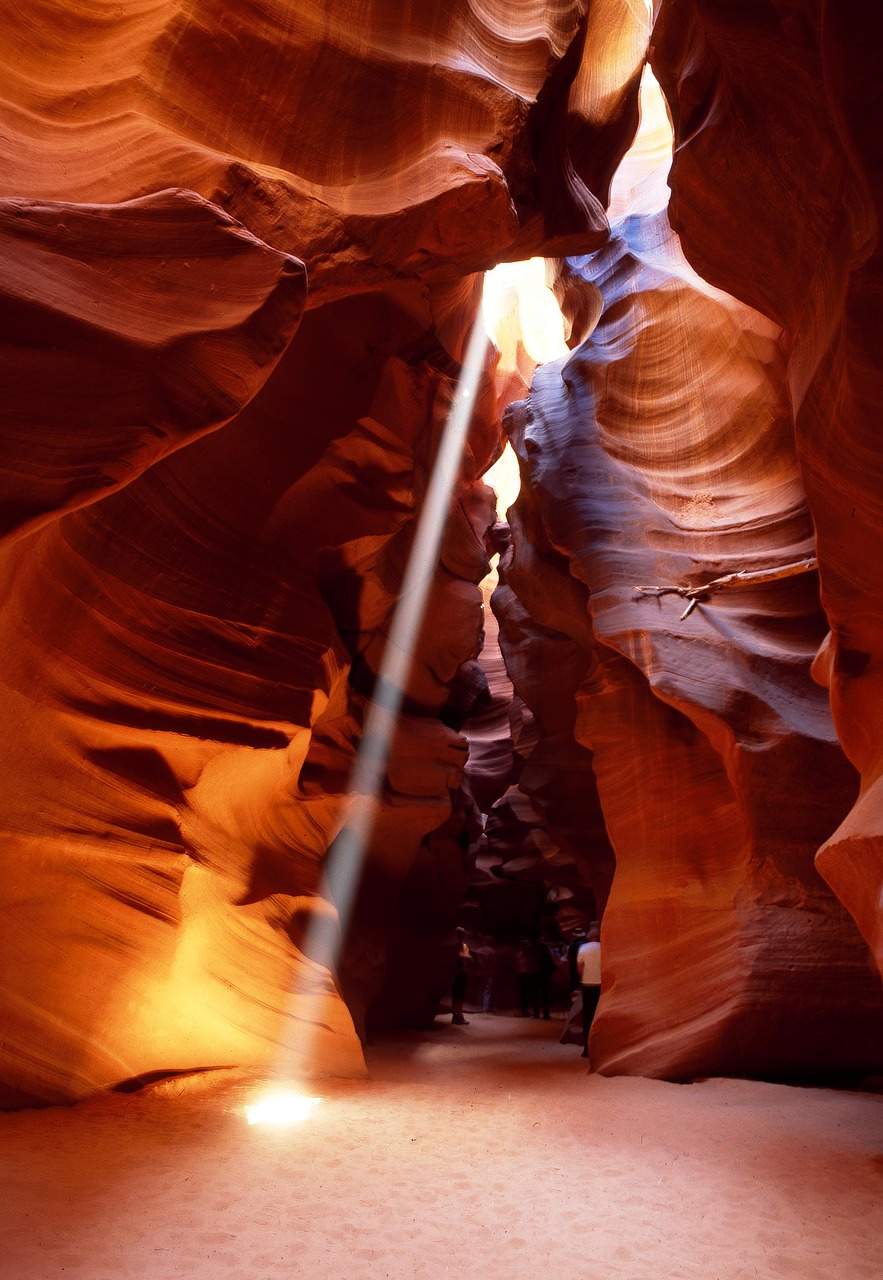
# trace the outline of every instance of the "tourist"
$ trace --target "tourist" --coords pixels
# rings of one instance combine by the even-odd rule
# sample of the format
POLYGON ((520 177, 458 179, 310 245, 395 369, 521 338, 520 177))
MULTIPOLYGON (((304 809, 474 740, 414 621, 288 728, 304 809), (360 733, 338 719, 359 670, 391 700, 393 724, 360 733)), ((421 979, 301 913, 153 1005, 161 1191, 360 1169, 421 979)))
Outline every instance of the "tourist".
POLYGON ((583 1046, 582 1057, 589 1058, 588 1047, 589 1034, 601 992, 601 962, 600 927, 598 922, 592 922, 587 934, 586 940, 576 954, 576 966, 578 973, 582 998, 583 1046))
POLYGON ((573 930, 572 939, 567 950, 567 956, 569 980, 569 988, 571 995, 575 995, 579 988, 579 977, 576 965, 576 957, 580 948, 586 942, 586 928, 578 927, 573 930))
POLYGON ((463 1006, 465 998, 468 980, 468 964, 471 958, 471 953, 465 939, 465 929, 458 926, 456 930, 457 940, 457 948, 456 965, 451 994, 452 1012, 452 1024, 459 1025, 470 1025, 463 1015, 463 1006))
POLYGON ((515 959, 521 1017, 529 1017, 532 1009, 534 1018, 540 1017, 540 948, 536 936, 522 939, 517 949, 515 959))
POLYGON ((545 935, 541 934, 538 942, 539 950, 539 967, 537 979, 538 994, 544 1020, 550 1020, 550 1002, 552 978, 556 971, 557 965, 556 957, 545 935))

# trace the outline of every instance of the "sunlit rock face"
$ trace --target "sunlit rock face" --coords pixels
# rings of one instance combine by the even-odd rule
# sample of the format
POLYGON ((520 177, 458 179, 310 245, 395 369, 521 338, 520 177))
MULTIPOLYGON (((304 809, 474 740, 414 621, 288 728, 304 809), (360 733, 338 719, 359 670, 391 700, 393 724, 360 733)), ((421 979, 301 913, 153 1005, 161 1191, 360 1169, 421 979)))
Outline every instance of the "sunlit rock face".
MULTIPOLYGON (((814 869, 813 855, 849 809, 856 779, 837 743, 825 696, 810 679, 810 663, 825 632, 815 573, 806 571, 814 536, 796 459, 779 329, 762 315, 704 285, 683 259, 664 212, 617 221, 607 248, 563 267, 558 286, 566 312, 598 321, 569 359, 539 369, 528 400, 513 408, 507 427, 524 469, 505 590, 495 597, 510 674, 529 706, 576 706, 576 719, 560 728, 585 750, 617 864, 603 919, 605 990, 591 1036, 595 1069, 685 1078, 710 1071, 769 1075, 864 1068, 879 1057, 880 991, 854 923, 814 869), (703 594, 695 605, 674 592, 742 572, 771 573, 768 579, 703 594)), ((585 831, 584 856, 592 856, 591 828, 585 831)))
POLYGON ((861 797, 819 854, 818 867, 854 916, 883 970, 883 811, 879 791, 883 730, 880 664, 883 654, 881 562, 883 529, 879 511, 883 464, 879 436, 883 326, 879 232, 883 193, 881 188, 879 66, 883 16, 877 6, 784 2, 723 6, 700 0, 665 0, 653 40, 653 61, 673 109, 677 145, 672 177, 672 216, 689 259, 709 278, 782 324, 788 386, 794 409, 798 454, 817 539, 822 599, 832 632, 816 671, 829 684, 834 718, 845 751, 862 776, 861 797))
POLYGON ((82 5, 46 0, 4 30, 0 218, 5 383, 0 475, 7 540, 0 552, 3 666, 2 1089, 4 1103, 65 1099, 144 1072, 237 1062, 275 1064, 281 1045, 294 1068, 354 1074, 364 1069, 358 1030, 373 999, 381 1021, 428 1020, 449 977, 444 949, 476 837, 470 804, 459 790, 467 750, 458 726, 484 695, 476 657, 493 497, 479 479, 500 448, 499 393, 486 371, 432 587, 345 953, 332 974, 327 954, 309 954, 309 920, 335 912, 318 892, 322 866, 346 816, 346 786, 419 511, 479 300, 478 269, 539 252, 587 251, 605 241, 607 185, 635 124, 635 76, 646 44, 646 19, 623 0, 589 6, 581 0, 423 4, 277 3, 218 7, 201 3, 82 5))
MULTIPOLYGON (((329 378, 318 403, 308 389, 349 303, 318 311, 306 322, 271 383, 230 426, 157 465, 112 497, 71 514, 10 546, 3 559, 5 648, 4 737, 6 846, 12 863, 4 887, 9 915, 4 976, 9 1079, 22 1092, 57 1098, 145 1071, 229 1061, 269 1061, 279 1036, 288 1034, 299 1066, 303 1038, 322 1069, 350 1074, 362 1068, 351 1019, 319 957, 303 953, 324 855, 342 820, 342 800, 371 680, 371 653, 387 626, 433 444, 450 404, 451 382, 424 360, 412 366, 387 354, 414 325, 381 297, 354 306, 377 332, 386 323, 388 348, 329 378), (286 405, 295 404, 312 430, 292 431, 286 405)), ((476 647, 490 492, 465 477, 457 489, 432 599, 449 621, 445 634, 423 642, 392 759, 371 877, 392 891, 417 854, 421 838, 445 821, 465 763, 465 742, 434 715, 447 696, 446 682, 476 647)))

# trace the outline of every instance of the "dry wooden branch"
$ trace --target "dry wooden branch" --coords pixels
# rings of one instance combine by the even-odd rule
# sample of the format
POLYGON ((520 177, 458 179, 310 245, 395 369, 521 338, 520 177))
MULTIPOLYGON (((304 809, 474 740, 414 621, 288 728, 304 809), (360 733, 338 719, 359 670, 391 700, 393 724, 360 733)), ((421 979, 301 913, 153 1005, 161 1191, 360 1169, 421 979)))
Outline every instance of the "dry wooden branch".
POLYGON ((636 586, 636 600, 646 596, 661 596, 665 594, 676 594, 688 600, 689 604, 680 616, 680 620, 686 619, 703 597, 726 589, 758 585, 813 571, 818 568, 818 559, 814 556, 783 566, 761 570, 747 570, 729 574, 694 587, 672 586, 636 586))

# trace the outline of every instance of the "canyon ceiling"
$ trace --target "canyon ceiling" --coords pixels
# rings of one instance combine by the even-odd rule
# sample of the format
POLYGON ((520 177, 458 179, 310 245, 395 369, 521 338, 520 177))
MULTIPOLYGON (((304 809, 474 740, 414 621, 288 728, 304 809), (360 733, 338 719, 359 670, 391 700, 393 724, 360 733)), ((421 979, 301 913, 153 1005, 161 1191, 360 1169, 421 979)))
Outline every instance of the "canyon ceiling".
POLYGON ((880 257, 883 11, 847 0, 660 0, 482 0, 36 0, 4 20, 0 216, 2 319, 2 876, 0 880, 0 1103, 68 1100, 148 1073, 276 1061, 283 1046, 298 1070, 360 1075, 365 1026, 428 1025, 450 978, 452 930, 469 889, 491 917, 539 886, 570 911, 603 912, 604 992, 591 1038, 594 1069, 681 1079, 727 1072, 793 1079, 882 1069, 883 996, 883 264, 880 257), (488 349, 442 543, 342 954, 335 964, 315 943, 317 918, 334 934, 336 885, 322 878, 350 808, 346 787, 488 268, 542 255, 569 328, 570 355, 537 368, 514 336, 511 366, 488 349), (645 61, 664 91, 675 137, 669 192, 632 151, 633 181, 610 187, 637 130, 645 61), (509 439, 520 463, 521 492, 502 524, 484 475, 509 439), (499 585, 485 610, 482 583, 500 551, 499 585))

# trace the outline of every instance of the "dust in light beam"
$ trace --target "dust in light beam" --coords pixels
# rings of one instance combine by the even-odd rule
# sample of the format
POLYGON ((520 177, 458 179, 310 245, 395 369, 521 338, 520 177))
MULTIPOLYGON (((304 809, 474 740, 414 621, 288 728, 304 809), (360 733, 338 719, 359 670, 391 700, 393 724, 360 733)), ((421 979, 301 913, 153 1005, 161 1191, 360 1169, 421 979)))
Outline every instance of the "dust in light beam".
MULTIPOLYGON (((530 372, 535 366, 567 353, 562 315, 546 282, 544 260, 535 260, 503 265, 486 275, 482 311, 472 329, 451 410, 419 516, 412 549, 350 779, 345 823, 326 859, 318 897, 335 904, 336 914, 313 913, 304 948, 305 955, 322 954, 330 971, 335 970, 341 941, 345 936, 377 810, 391 745, 441 544, 451 494, 458 473, 490 336, 500 349, 502 367, 530 372)), ((297 1081, 311 1061, 314 1031, 302 1021, 289 1043, 283 1045, 274 1075, 277 1083, 245 1109, 249 1125, 286 1125, 305 1119, 319 1101, 285 1082, 297 1081)), ((507 506, 518 492, 517 464, 510 448, 486 476, 507 506)))

